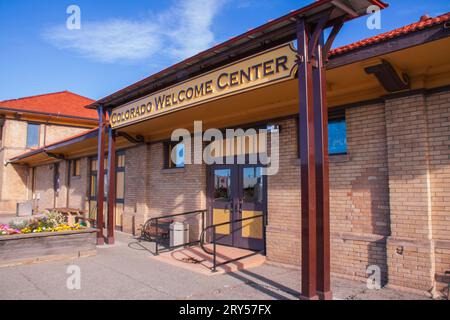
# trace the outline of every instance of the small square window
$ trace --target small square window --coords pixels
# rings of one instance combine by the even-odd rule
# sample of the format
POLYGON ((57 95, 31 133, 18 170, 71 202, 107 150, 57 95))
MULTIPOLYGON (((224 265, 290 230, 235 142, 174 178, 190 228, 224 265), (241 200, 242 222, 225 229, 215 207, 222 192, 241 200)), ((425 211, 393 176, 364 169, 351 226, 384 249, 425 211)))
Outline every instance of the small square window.
POLYGON ((39 124, 29 123, 27 125, 27 136, 26 147, 29 148, 38 147, 39 145, 39 132, 40 126, 39 124))
POLYGON ((328 126, 328 137, 329 153, 330 155, 343 154, 347 154, 347 128, 345 118, 338 119, 330 119, 328 126))
POLYGON ((184 143, 174 142, 169 142, 165 144, 166 162, 166 168, 184 168, 185 166, 185 147, 184 143))

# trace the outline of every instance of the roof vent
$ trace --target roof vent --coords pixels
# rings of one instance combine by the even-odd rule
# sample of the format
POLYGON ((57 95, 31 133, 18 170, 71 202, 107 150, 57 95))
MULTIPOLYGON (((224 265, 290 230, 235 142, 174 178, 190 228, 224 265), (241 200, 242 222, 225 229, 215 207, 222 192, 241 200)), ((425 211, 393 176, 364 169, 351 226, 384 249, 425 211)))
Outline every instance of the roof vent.
POLYGON ((425 14, 420 17, 420 22, 424 22, 432 18, 427 14, 425 14))

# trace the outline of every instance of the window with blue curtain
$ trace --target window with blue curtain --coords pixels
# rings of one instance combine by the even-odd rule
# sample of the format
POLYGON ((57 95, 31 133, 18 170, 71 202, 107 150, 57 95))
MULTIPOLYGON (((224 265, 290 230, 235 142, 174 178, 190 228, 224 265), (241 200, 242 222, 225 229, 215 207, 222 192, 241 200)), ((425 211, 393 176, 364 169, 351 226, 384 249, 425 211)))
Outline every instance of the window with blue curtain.
POLYGON ((328 137, 329 153, 330 155, 341 154, 347 154, 347 128, 345 118, 341 118, 339 119, 330 119, 328 126, 328 137))
POLYGON ((27 140, 26 144, 27 148, 38 147, 39 145, 39 130, 40 126, 39 124, 29 123, 28 122, 27 129, 27 140))
POLYGON ((165 158, 165 168, 184 168, 185 166, 185 147, 184 143, 174 142, 171 142, 173 141, 165 143, 166 160, 165 158))
POLYGON ((175 155, 176 153, 176 158, 174 164, 176 168, 181 168, 185 167, 185 154, 184 156, 185 151, 185 147, 184 143, 180 143, 175 146, 176 150, 175 155))

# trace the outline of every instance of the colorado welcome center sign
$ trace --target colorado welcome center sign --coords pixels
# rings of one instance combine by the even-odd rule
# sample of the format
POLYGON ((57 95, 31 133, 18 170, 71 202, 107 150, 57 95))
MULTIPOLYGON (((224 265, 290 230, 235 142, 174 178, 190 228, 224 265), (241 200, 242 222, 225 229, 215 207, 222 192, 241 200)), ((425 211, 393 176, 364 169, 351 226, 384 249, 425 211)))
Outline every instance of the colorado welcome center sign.
POLYGON ((296 70, 296 49, 289 43, 250 57, 194 78, 113 109, 110 119, 111 128, 121 127, 189 107, 234 94, 293 78, 296 70))

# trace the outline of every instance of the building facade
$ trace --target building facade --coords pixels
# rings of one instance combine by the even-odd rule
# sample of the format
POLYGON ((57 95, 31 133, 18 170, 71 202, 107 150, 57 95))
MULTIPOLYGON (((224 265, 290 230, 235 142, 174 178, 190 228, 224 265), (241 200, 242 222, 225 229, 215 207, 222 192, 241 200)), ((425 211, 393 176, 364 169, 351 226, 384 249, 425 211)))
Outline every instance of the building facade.
POLYGON ((58 204, 55 200, 55 191, 53 178, 57 176, 54 167, 48 168, 48 172, 35 172, 25 166, 20 167, 8 165, 8 160, 17 155, 46 146, 66 138, 93 128, 97 125, 96 113, 83 107, 92 102, 92 100, 69 92, 54 93, 12 100, 0 101, 0 138, 0 157, 2 164, 0 171, 0 214, 16 214, 16 204, 35 199, 38 206, 42 208, 53 207, 58 204), (43 190, 41 192, 33 192, 35 188, 43 190))
MULTIPOLYGON (((13 166, 28 164, 43 176, 48 175, 49 163, 58 163, 62 176, 71 176, 69 169, 71 161, 79 160, 79 178, 67 184, 69 205, 87 208, 93 216, 97 207, 97 135, 108 127, 109 133, 104 152, 111 148, 112 138, 118 151, 112 167, 105 162, 106 169, 115 168, 116 175, 114 226, 127 233, 137 234, 141 225, 151 217, 207 209, 209 225, 240 218, 254 218, 247 224, 241 226, 238 236, 231 235, 230 228, 222 228, 217 232, 224 236, 223 244, 256 250, 263 246, 268 261, 299 267, 301 260, 301 186, 297 80, 288 62, 273 54, 290 50, 282 45, 230 61, 210 62, 208 56, 215 48, 182 63, 131 86, 93 104, 96 109, 105 106, 109 109, 108 126, 101 121, 101 128, 57 143, 53 146, 52 153, 64 155, 64 160, 51 159, 40 152, 20 154, 10 160, 13 166), (275 128, 279 136, 279 169, 277 174, 264 177, 262 173, 263 164, 210 165, 174 161, 170 156, 173 150, 184 151, 180 158, 195 158, 196 149, 185 146, 179 150, 170 138, 175 129, 183 128, 193 135, 195 120, 203 120, 203 132, 212 128, 275 128), (240 87, 251 67, 258 65, 271 81, 240 87), (224 90, 240 90, 212 99, 208 98, 208 77, 216 77, 218 87, 224 90), (178 74, 184 70, 183 77, 164 83, 171 73, 178 74), (164 93, 164 106, 158 106, 158 98, 164 93), (194 103, 183 105, 192 93, 194 103), (201 72, 191 66, 204 63, 201 72), (278 79, 276 72, 288 74, 278 79), (234 73, 235 67, 241 68, 241 73, 234 73)), ((390 286, 427 293, 438 294, 447 285, 445 273, 450 267, 450 62, 447 52, 450 48, 449 27, 450 14, 434 18, 422 17, 420 21, 385 34, 333 50, 327 68, 327 92, 328 106, 331 251, 331 273, 354 279, 366 279, 371 266, 380 269, 382 282, 390 286)), ((49 186, 38 186, 45 198, 53 197, 43 193, 49 186)), ((191 236, 196 238, 198 225, 191 236)), ((261 80, 252 75, 247 79, 261 80)))

